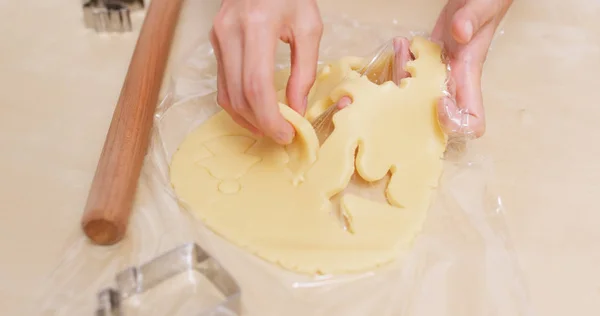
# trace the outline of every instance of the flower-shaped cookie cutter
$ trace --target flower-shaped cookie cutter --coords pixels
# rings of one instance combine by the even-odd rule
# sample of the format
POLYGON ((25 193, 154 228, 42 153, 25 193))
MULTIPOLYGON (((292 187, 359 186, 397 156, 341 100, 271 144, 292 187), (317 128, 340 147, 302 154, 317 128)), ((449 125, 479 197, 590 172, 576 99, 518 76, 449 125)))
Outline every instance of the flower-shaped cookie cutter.
POLYGON ((139 266, 131 267, 117 274, 115 280, 116 286, 104 289, 98 293, 98 306, 95 316, 127 316, 124 310, 125 301, 158 286, 162 283, 183 273, 190 272, 200 273, 205 278, 212 283, 215 288, 219 290, 225 299, 219 304, 201 314, 194 314, 198 316, 234 316, 239 315, 240 305, 240 288, 230 274, 222 268, 220 264, 198 245, 194 243, 187 243, 171 250, 139 266))

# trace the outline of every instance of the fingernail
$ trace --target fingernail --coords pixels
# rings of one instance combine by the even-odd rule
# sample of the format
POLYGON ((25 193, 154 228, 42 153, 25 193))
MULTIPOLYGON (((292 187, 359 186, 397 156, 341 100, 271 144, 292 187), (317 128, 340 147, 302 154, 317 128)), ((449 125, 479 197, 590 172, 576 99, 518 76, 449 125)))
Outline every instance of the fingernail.
POLYGON ((473 25, 470 20, 465 22, 464 30, 467 42, 470 41, 473 35, 473 25))

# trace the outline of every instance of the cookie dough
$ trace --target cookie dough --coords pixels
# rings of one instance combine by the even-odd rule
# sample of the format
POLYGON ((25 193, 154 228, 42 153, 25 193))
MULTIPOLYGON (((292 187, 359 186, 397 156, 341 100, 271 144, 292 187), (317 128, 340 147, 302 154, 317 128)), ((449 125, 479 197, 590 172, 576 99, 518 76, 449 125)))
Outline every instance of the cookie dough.
POLYGON ((446 67, 442 62, 440 47, 424 38, 416 37, 411 41, 411 50, 416 58, 405 66, 412 77, 403 80, 400 88, 390 81, 377 85, 358 73, 365 61, 359 58, 345 58, 321 67, 309 97, 310 109, 304 118, 285 105, 285 92, 279 92, 281 114, 297 129, 297 136, 290 146, 280 146, 266 138, 257 138, 239 126, 223 111, 216 114, 189 135, 174 155, 171 166, 171 182, 178 197, 213 231, 240 247, 268 261, 293 271, 312 274, 347 273, 364 271, 394 261, 407 249, 422 227, 432 194, 442 170, 442 157, 447 140, 437 123, 435 105, 445 89, 446 67), (344 96, 350 96, 354 102, 333 116, 334 131, 320 146, 310 121, 344 96), (363 184, 378 183, 386 196, 383 200, 349 189, 358 177, 363 184))

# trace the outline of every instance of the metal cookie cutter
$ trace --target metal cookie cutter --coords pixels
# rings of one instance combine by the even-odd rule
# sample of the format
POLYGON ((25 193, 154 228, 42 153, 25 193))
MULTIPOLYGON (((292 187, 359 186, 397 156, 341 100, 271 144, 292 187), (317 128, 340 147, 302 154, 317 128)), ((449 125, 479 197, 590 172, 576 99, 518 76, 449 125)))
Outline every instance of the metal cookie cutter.
POLYGON ((144 9, 144 0, 83 0, 84 22, 87 28, 91 28, 98 32, 127 32, 132 31, 131 12, 144 9))
POLYGON ((145 264, 135 267, 131 267, 117 274, 116 279, 116 286, 112 288, 107 288, 98 293, 98 307, 96 311, 96 316, 127 316, 124 310, 125 300, 132 298, 149 290, 168 280, 186 272, 195 272, 200 274, 214 285, 222 294, 225 299, 219 304, 201 314, 196 313, 192 316, 237 316, 240 312, 240 289, 232 277, 211 257, 199 246, 193 243, 188 243, 169 251, 145 264))

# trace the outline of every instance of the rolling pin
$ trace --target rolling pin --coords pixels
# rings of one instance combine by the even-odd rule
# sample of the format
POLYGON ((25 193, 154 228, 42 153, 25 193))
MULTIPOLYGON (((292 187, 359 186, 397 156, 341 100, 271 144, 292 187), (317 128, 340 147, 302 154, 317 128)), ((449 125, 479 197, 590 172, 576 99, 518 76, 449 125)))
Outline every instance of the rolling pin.
POLYGON ((90 189, 81 224, 84 232, 93 243, 101 245, 112 245, 123 239, 127 229, 143 161, 146 154, 154 115, 176 24, 181 8, 182 0, 152 0, 146 14, 111 122, 90 189))

